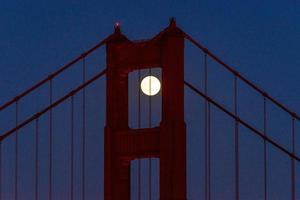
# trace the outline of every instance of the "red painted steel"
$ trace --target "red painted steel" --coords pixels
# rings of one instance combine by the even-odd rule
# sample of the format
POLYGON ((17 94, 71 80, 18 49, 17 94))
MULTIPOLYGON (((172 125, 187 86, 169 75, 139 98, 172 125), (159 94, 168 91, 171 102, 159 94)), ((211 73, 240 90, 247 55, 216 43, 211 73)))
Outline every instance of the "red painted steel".
POLYGON ((130 41, 127 37, 122 34, 119 26, 115 26, 115 31, 112 35, 107 43, 107 111, 105 133, 105 200, 130 200, 130 167, 131 161, 136 159, 156 157, 160 159, 160 200, 186 200, 186 126, 184 120, 184 34, 176 25, 175 21, 171 20, 170 24, 166 29, 150 40, 137 42, 130 41), (160 66, 162 70, 162 120, 159 127, 139 129, 130 129, 128 125, 128 74, 134 70, 157 67, 160 66))
MULTIPOLYGON (((39 136, 39 118, 46 113, 67 100, 71 98, 71 134, 73 134, 74 114, 74 95, 89 85, 107 73, 107 118, 105 132, 105 200, 130 200, 130 164, 132 160, 155 157, 160 159, 160 200, 186 200, 186 128, 183 115, 184 110, 183 103, 183 89, 184 85, 203 98, 208 102, 205 106, 207 115, 205 131, 209 132, 210 122, 210 106, 217 108, 230 117, 236 122, 235 137, 235 185, 236 199, 239 199, 239 155, 239 127, 245 127, 262 139, 265 145, 269 144, 291 158, 291 198, 296 199, 296 186, 295 165, 300 159, 295 150, 295 120, 300 120, 297 114, 289 110, 251 82, 246 79, 232 68, 223 62, 177 27, 173 19, 169 26, 163 31, 149 40, 135 42, 131 41, 121 33, 119 24, 115 28, 115 33, 97 45, 46 78, 0 107, 0 111, 15 103, 16 107, 16 126, 0 136, 0 162, 2 164, 2 142, 8 137, 14 134, 17 138, 19 129, 36 120, 35 157, 35 199, 39 196, 39 136), (18 122, 18 104, 23 97, 49 82, 50 86, 50 98, 52 91, 52 80, 61 73, 69 68, 75 63, 81 60, 84 62, 86 56, 107 43, 107 61, 108 69, 104 70, 93 77, 82 84, 54 102, 50 101, 50 105, 22 121, 18 122), (131 129, 128 126, 128 73, 136 70, 156 67, 161 66, 162 72, 162 120, 159 127, 131 129), (270 101, 291 115, 292 123, 292 150, 286 148, 266 134, 266 123, 264 123, 264 133, 258 130, 239 117, 237 110, 238 106, 237 80, 243 81, 261 94, 264 99, 264 121, 267 121, 266 100, 270 101), (207 95, 207 56, 213 59, 234 74, 234 92, 235 108, 233 113, 207 95), (205 52, 205 91, 202 92, 189 83, 183 80, 184 58, 184 39, 188 40, 205 52)), ((16 138, 14 188, 15 200, 19 195, 19 150, 18 140, 16 138)), ((210 158, 210 139, 208 134, 206 140, 206 165, 208 200, 210 197, 210 175, 211 171, 210 158)), ((71 191, 71 199, 73 195, 73 156, 73 135, 71 135, 71 191)), ((85 198, 84 172, 85 160, 83 157, 82 166, 82 189, 82 198, 85 198)), ((50 149, 49 160, 50 176, 52 172, 52 150, 50 149)), ((267 179, 267 165, 264 164, 264 180, 267 179)), ((50 178, 49 184, 49 200, 52 195, 51 189, 52 182, 50 178)), ((264 191, 266 199, 268 184, 264 181, 264 191)), ((0 173, 0 197, 2 193, 2 182, 0 173)), ((82 119, 85 125, 85 114, 82 119)), ((50 116, 50 132, 52 121, 50 116)), ((268 157, 266 153, 265 163, 268 157)), ((85 77, 85 70, 82 75, 85 77)), ((0 164, 0 171, 3 169, 0 164)), ((52 140, 50 136, 50 144, 52 140)))

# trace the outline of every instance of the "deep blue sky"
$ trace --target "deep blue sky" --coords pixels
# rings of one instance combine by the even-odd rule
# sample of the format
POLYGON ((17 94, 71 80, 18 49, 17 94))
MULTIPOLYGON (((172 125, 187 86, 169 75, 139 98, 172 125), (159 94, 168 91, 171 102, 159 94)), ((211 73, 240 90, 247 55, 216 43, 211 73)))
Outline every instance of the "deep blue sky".
MULTIPOLYGON (((4 102, 30 86, 96 43, 111 33, 115 22, 121 22, 122 30, 130 39, 142 39, 151 37, 167 25, 170 17, 176 17, 178 25, 213 52, 248 78, 296 112, 300 113, 300 68, 300 2, 296 0, 285 1, 281 0, 268 1, 264 0, 242 1, 233 0, 203 1, 198 0, 178 1, 172 0, 160 1, 156 0, 148 1, 98 1, 94 0, 86 1, 69 1, 65 0, 55 1, 42 1, 2 0, 0 8, 0 22, 1 26, 0 39, 0 104, 4 102)), ((223 133, 232 133, 232 127, 228 126, 232 121, 219 117, 213 119, 216 125, 213 144, 217 146, 213 153, 215 170, 213 181, 214 199, 232 199, 232 178, 228 178, 232 170, 232 136, 223 133), (228 157, 219 154, 223 152, 227 152, 228 157)), ((248 180, 254 177, 261 177, 261 158, 261 151, 252 149, 254 145, 257 149, 261 148, 261 142, 251 136, 242 136, 245 157, 242 163, 244 176, 241 181, 245 187, 241 189, 245 199, 254 199, 261 195, 261 179, 248 180), (247 167, 247 163, 255 166, 247 167)), ((197 108, 190 107, 198 102, 198 98, 188 93, 191 104, 187 105, 187 119, 198 125, 190 129, 199 134, 188 144, 192 150, 197 148, 202 140, 200 132, 203 127, 191 113, 201 113, 201 105, 197 108)), ((286 199, 289 194, 287 187, 281 190, 282 196, 278 196, 279 188, 289 183, 288 172, 282 172, 276 168, 269 181, 274 183, 270 196, 286 199)), ((245 114, 245 119, 256 119, 260 122, 253 122, 260 128, 262 116, 255 112, 261 112, 261 104, 255 107, 253 102, 248 102, 249 107, 240 110, 241 114, 245 114)), ((199 172, 194 174, 189 182, 193 184, 190 190, 193 194, 190 199, 201 196, 203 192, 202 182, 203 174, 199 172), (202 185, 200 190, 197 184, 202 185)), ((217 90, 212 90, 212 94, 229 85, 229 78, 225 76, 212 75, 211 79, 217 90), (218 84, 223 77, 225 82, 222 86, 218 84)), ((193 53, 186 62, 194 70, 197 66, 196 53, 193 53)), ((197 170, 202 160, 196 154, 189 162, 196 161, 192 169, 197 170)), ((276 154, 271 161, 283 160, 282 166, 289 166, 288 161, 276 154)), ((228 92, 222 92, 220 98, 225 104, 229 102, 228 92)), ((90 183, 90 195, 95 196, 93 191, 97 191, 98 184, 90 183)), ((96 124, 99 116, 103 120, 103 114, 92 114, 91 120, 96 124)), ((93 96, 91 106, 98 100, 104 101, 100 94, 93 96)), ((191 70, 186 72, 186 78, 190 80, 196 76, 191 70)), ((92 132, 90 140, 101 139, 96 131, 92 132)), ((285 128, 279 127, 279 123, 269 130, 280 131, 285 128)), ((249 98, 247 91, 243 99, 252 101, 256 97, 249 98)), ((96 130, 95 126, 99 126, 102 130, 102 124, 90 126, 90 130, 96 130)), ((286 143, 287 137, 276 135, 286 143)), ((57 194, 62 194, 64 190, 58 187, 57 194)), ((58 174, 64 174, 63 170, 57 167, 58 174)), ((97 149, 97 145, 91 143, 91 149, 97 149)), ((57 142, 57 146, 63 148, 63 143, 57 142)), ((47 155, 45 146, 41 152, 47 155)), ((218 110, 212 110, 217 117, 218 110)), ((62 181, 62 185, 66 186, 67 181, 62 181)), ((22 183, 26 186, 26 177, 22 183)), ((93 169, 97 167, 90 165, 93 169)))
POLYGON ((1 30, 0 37, 0 66, 1 82, 0 86, 1 92, 0 102, 3 102, 32 84, 95 43, 112 32, 113 24, 119 20, 122 24, 122 29, 131 38, 146 38, 156 33, 166 25, 170 16, 176 16, 179 26, 203 43, 210 49, 249 78, 295 110, 300 111, 298 104, 300 100, 299 89, 299 71, 300 59, 298 55, 300 51, 300 2, 296 0, 286 1, 279 0, 271 1, 236 1, 232 0, 204 1, 104 1, 37 1, 33 0, 29 1, 1 0, 0 15, 1 30))

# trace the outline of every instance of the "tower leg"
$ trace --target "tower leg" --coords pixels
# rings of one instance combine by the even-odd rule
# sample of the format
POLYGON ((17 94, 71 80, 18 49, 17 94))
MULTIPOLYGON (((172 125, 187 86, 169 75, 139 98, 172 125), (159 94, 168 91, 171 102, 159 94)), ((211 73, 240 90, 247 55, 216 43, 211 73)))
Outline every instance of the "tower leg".
POLYGON ((161 125, 161 141, 160 164, 160 200, 186 200, 186 128, 185 123, 181 122, 182 123, 166 123, 161 125))

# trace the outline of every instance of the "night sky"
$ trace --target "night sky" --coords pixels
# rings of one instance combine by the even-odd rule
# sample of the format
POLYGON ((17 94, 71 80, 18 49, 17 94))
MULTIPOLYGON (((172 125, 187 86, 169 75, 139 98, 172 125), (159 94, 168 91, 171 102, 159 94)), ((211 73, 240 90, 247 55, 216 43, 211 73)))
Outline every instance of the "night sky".
MULTIPOLYGON (((113 32, 113 24, 120 21, 122 32, 132 39, 145 39, 153 36, 167 26, 170 17, 176 17, 177 25, 219 57, 295 112, 300 113, 300 69, 300 1, 296 0, 285 1, 281 0, 268 1, 264 0, 243 1, 225 0, 151 1, 100 1, 66 0, 40 1, 2 0, 0 4, 0 91, 0 104, 2 104, 86 50, 113 32)), ((212 108, 212 123, 215 124, 212 130, 213 149, 212 200, 233 200, 233 121, 217 109, 212 108)), ((97 195, 102 193, 101 173, 93 175, 102 163, 100 154, 93 153, 100 149, 102 135, 97 135, 104 125, 105 102, 104 91, 105 79, 101 79, 97 85, 87 89, 87 110, 88 136, 87 177, 91 178, 87 185, 87 199, 97 199, 97 195), (101 106, 95 108, 100 102, 101 106)), ((190 171, 188 176, 189 192, 189 200, 203 198, 203 149, 198 149, 203 143, 203 100, 187 90, 186 95, 186 121, 188 125, 188 145, 189 159, 188 164, 190 171)), ((241 199, 262 199, 262 141, 242 127, 241 146, 243 158, 241 160, 241 199)), ((53 166, 57 173, 53 191, 55 199, 68 199, 69 176, 62 177, 69 170, 68 155, 64 157, 59 154, 68 142, 69 121, 62 123, 63 114, 70 113, 70 106, 67 102, 53 114, 58 116, 54 122, 55 142, 56 161, 65 167, 53 166)), ((289 159, 270 147, 270 198, 271 200, 290 199, 289 183, 290 169, 289 159)), ((213 61, 209 59, 209 94, 228 108, 232 110, 232 76, 217 66, 213 61)), ((33 191, 33 172, 27 161, 33 159, 33 138, 34 123, 24 129, 29 136, 24 137, 20 149, 24 156, 21 160, 26 175, 20 177, 20 199, 32 199, 33 191), (24 152, 31 152, 26 157, 24 152)), ((262 99, 253 91, 240 84, 240 95, 241 102, 239 112, 246 121, 253 121, 255 127, 261 130, 262 124, 262 99)), ((272 137, 290 149, 290 122, 287 116, 270 105, 269 110, 271 115, 268 129, 272 137)), ((193 83, 199 88, 203 88, 203 54, 187 43, 186 48, 186 63, 185 79, 193 83)), ((42 118, 40 123, 46 125, 41 130, 42 134, 40 156, 41 160, 40 195, 41 199, 46 199, 47 177, 42 175, 47 172, 47 115, 42 118)), ((55 86, 54 99, 61 97, 65 92, 81 83, 81 71, 79 63, 76 70, 59 78, 55 86)), ((4 158, 8 160, 4 167, 6 185, 4 199, 13 199, 13 182, 10 178, 13 174, 14 140, 7 142, 4 158)), ((47 86, 36 96, 30 97, 22 103, 20 120, 25 119, 29 114, 47 105, 47 86)), ((105 67, 103 48, 87 62, 87 79, 105 67)), ((14 125, 14 107, 0 114, 1 132, 14 125)), ((80 199, 80 150, 76 148, 75 172, 79 175, 75 176, 76 199, 80 199)), ((80 132, 81 128, 78 122, 75 145, 80 146, 80 132)), ((75 97, 75 105, 81 105, 81 93, 75 97)), ((81 107, 75 111, 78 115, 75 120, 81 121, 81 107)), ((300 132, 300 123, 296 124, 300 132)), ((130 86, 135 87, 133 81, 130 86)), ((145 187, 143 193, 147 194, 145 187)))

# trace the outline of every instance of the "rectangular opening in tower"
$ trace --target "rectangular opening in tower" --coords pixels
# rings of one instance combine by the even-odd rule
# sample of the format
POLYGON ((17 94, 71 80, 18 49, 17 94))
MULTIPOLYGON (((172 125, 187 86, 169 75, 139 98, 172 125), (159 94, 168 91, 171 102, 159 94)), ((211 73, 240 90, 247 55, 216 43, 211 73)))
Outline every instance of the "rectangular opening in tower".
POLYGON ((130 177, 131 181, 130 186, 130 200, 149 199, 155 200, 159 199, 160 194, 159 187, 160 187, 159 174, 160 167, 159 166, 159 159, 157 158, 147 158, 143 159, 139 159, 131 161, 131 170, 130 168, 131 173, 130 177))
POLYGON ((133 129, 145 128, 149 128, 158 126, 161 120, 162 107, 161 82, 162 84, 161 68, 156 67, 146 69, 136 70, 128 74, 128 110, 129 127, 133 129))

